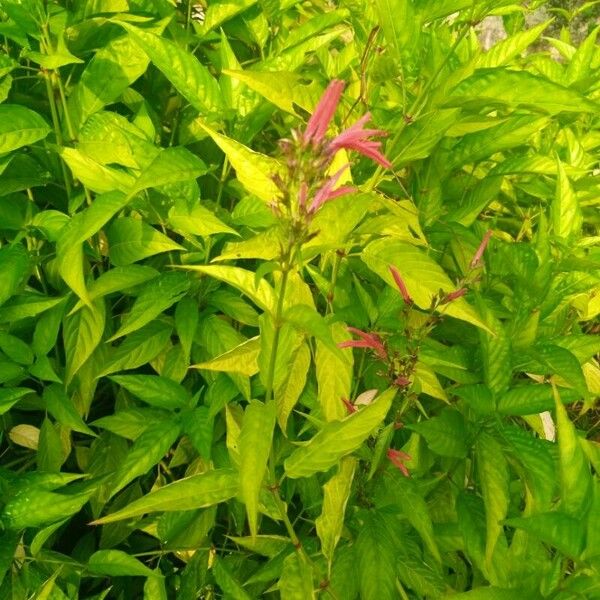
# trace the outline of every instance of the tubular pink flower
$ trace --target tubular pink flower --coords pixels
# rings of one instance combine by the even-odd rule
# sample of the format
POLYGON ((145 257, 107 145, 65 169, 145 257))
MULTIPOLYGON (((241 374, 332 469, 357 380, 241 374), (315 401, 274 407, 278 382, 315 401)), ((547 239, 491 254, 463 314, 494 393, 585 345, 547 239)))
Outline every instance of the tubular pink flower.
POLYGON ((374 350, 382 360, 387 360, 387 353, 385 347, 378 335, 368 333, 353 327, 348 327, 348 331, 356 335, 362 339, 358 340, 348 340, 337 344, 339 348, 357 347, 358 348, 368 348, 374 350))
POLYGON ((305 209, 308 193, 308 187, 306 183, 307 182, 302 182, 298 195, 298 203, 301 210, 305 209))
POLYGON ((402 296, 405 303, 408 304, 412 303, 412 299, 402 278, 397 268, 393 266, 389 266, 389 269, 400 292, 402 296))
POLYGON ((349 167, 348 163, 341 168, 331 177, 327 181, 316 193, 308 210, 309 214, 314 214, 322 205, 328 201, 355 190, 350 186, 342 186, 336 189, 333 189, 344 171, 349 167))
POLYGON ((442 303, 448 303, 459 298, 463 296, 467 293, 467 289, 464 287, 449 293, 443 298, 442 303))
POLYGON ((493 234, 492 230, 488 230, 485 234, 477 250, 470 263, 470 268, 475 268, 480 264, 481 260, 489 242, 489 241, 493 234))
POLYGON ((332 140, 327 147, 329 152, 333 154, 341 149, 353 150, 370 158, 386 168, 391 168, 392 164, 380 151, 381 145, 380 141, 369 140, 372 137, 382 137, 387 135, 386 131, 374 129, 364 129, 363 127, 371 118, 370 113, 367 113, 355 123, 332 140))
POLYGON ((322 96, 313 114, 310 118, 303 136, 303 140, 305 145, 311 142, 316 145, 321 143, 326 134, 327 130, 339 103, 343 91, 345 86, 344 82, 339 80, 332 80, 322 96))
POLYGON ((393 382, 395 386, 402 387, 406 387, 410 385, 410 379, 404 376, 398 376, 393 382))
POLYGON ((357 409, 349 400, 345 398, 341 398, 341 400, 346 408, 349 414, 351 414, 357 411, 357 409))
POLYGON ((411 477, 408 469, 404 463, 404 461, 408 461, 413 460, 411 456, 404 452, 399 450, 390 449, 387 450, 386 454, 388 458, 392 463, 395 467, 399 469, 405 477, 411 477))

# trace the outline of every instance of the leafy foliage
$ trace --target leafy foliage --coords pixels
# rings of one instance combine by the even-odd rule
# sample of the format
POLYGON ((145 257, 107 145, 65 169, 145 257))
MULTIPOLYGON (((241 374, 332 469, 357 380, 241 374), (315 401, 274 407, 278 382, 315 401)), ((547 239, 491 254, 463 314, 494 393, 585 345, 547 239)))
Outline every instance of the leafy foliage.
MULTIPOLYGON (((596 598, 600 587, 600 456, 597 399, 600 394, 600 233, 599 229, 600 61, 596 27, 579 42, 549 21, 529 27, 525 17, 545 1, 432 0, 310 1, 2 0, 0 15, 0 598, 338 598, 596 598), (488 16, 501 16, 507 36, 486 51, 477 37, 478 25, 488 16)), ((565 23, 577 22, 597 3, 553 10, 565 23)))

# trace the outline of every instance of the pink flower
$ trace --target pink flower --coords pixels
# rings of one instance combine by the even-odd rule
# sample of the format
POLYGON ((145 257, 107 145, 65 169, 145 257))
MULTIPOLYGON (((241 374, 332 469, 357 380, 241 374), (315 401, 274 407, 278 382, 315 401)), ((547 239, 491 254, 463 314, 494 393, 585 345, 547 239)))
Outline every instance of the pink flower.
POLYGON ((400 470, 405 477, 411 477, 408 469, 404 463, 404 461, 408 461, 413 460, 411 456, 404 452, 399 450, 390 449, 387 450, 386 454, 388 458, 396 468, 400 470))
POLYGON ((298 195, 298 203, 301 210, 305 209, 308 193, 308 187, 306 183, 307 182, 302 182, 298 195))
POLYGON ((332 80, 320 100, 315 110, 308 123, 303 136, 303 141, 306 146, 310 141, 315 145, 320 144, 325 136, 330 123, 336 110, 345 86, 344 82, 337 80, 332 80))
POLYGON ((388 135, 385 131, 374 129, 364 129, 363 127, 371 118, 370 113, 367 113, 351 126, 340 134, 329 143, 327 147, 329 152, 333 154, 341 149, 354 150, 372 159, 381 165, 386 168, 391 168, 392 164, 385 157, 380 151, 381 145, 380 141, 369 140, 372 137, 380 137, 388 135))
POLYGON ((442 299, 442 303, 448 303, 459 298, 463 296, 467 293, 467 289, 464 287, 449 293, 442 299))
POLYGON ((470 263, 470 268, 476 268, 480 263, 489 241, 493 234, 492 230, 488 230, 485 234, 477 250, 470 263))
POLYGON ((361 338, 360 340, 348 340, 337 344, 339 348, 357 347, 358 348, 368 348, 373 349, 382 360, 387 360, 387 353, 385 347, 377 334, 371 334, 353 327, 348 327, 348 330, 361 338))
POLYGON ((400 292, 402 296, 405 303, 408 304, 412 303, 412 299, 402 278, 397 268, 393 266, 389 266, 389 269, 400 292))
POLYGON ((341 168, 316 192, 313 200, 308 210, 309 214, 314 214, 325 202, 354 191, 354 188, 350 186, 341 186, 335 189, 333 189, 344 171, 349 167, 348 163, 341 168))
POLYGON ((346 408, 349 414, 351 414, 357 411, 357 409, 349 400, 345 398, 341 398, 341 400, 346 408))
POLYGON ((393 382, 395 386, 402 387, 406 387, 410 385, 410 380, 408 377, 402 376, 398 376, 393 382))

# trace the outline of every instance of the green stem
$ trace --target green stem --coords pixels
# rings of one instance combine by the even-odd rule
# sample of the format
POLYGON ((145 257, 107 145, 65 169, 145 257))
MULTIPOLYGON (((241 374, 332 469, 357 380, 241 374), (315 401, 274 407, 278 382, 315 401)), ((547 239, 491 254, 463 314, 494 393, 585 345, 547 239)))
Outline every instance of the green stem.
MULTIPOLYGON (((54 91, 51 83, 48 71, 43 73, 46 84, 46 87, 54 130, 57 142, 57 143, 61 149, 63 146, 63 140, 62 135, 56 102, 54 95, 54 91)), ((71 197, 71 184, 68 172, 62 158, 59 158, 67 195, 69 202, 71 197)))
POLYGON ((57 82, 57 86, 59 91, 63 112, 68 133, 70 138, 70 142, 75 141, 76 137, 68 109, 66 97, 63 84, 59 74, 57 70, 54 71, 54 76, 57 82))
POLYGON ((265 399, 265 404, 272 400, 274 380, 277 353, 280 339, 280 332, 282 325, 282 317, 285 294, 291 265, 287 264, 283 268, 279 291, 279 295, 274 318, 274 333, 267 375, 267 379, 265 399))
POLYGON ((327 302, 327 313, 333 313, 333 307, 334 293, 337 280, 338 273, 341 261, 340 254, 336 253, 333 266, 330 284, 326 300, 327 302))

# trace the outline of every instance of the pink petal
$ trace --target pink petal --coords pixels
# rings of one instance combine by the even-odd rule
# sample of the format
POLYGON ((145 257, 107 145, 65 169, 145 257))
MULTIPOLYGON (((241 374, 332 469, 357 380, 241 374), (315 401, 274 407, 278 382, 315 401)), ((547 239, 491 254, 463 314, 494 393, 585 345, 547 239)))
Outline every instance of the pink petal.
POLYGON ((357 408, 348 400, 344 398, 341 398, 342 401, 346 408, 349 414, 350 413, 351 414, 357 411, 357 408))
POLYGON ((400 274, 398 270, 394 266, 390 266, 389 269, 400 292, 403 298, 404 302, 408 304, 412 303, 412 299, 403 280, 402 279, 400 274))
POLYGON ((444 297, 442 302, 444 303, 448 303, 463 296, 467 293, 467 289, 464 287, 449 293, 444 297))
POLYGON ((374 160, 386 168, 391 168, 392 165, 379 150, 381 143, 377 141, 369 140, 370 137, 379 137, 387 135, 386 131, 374 129, 363 129, 363 126, 369 121, 371 117, 370 113, 367 113, 351 126, 333 139, 328 146, 328 151, 332 154, 342 148, 356 151, 374 160))
POLYGON ((316 108, 307 125, 303 138, 305 145, 312 141, 314 144, 318 144, 323 140, 338 105, 345 86, 344 82, 339 80, 332 80, 320 100, 316 108))
POLYGON ((477 250, 470 263, 470 267, 473 268, 477 267, 480 263, 489 241, 493 234, 492 230, 488 230, 485 234, 477 250))
POLYGON ((343 173, 350 165, 346 164, 338 170, 334 175, 329 178, 326 182, 316 193, 308 211, 311 214, 313 214, 326 202, 347 192, 344 191, 338 194, 338 190, 333 189, 343 173))

